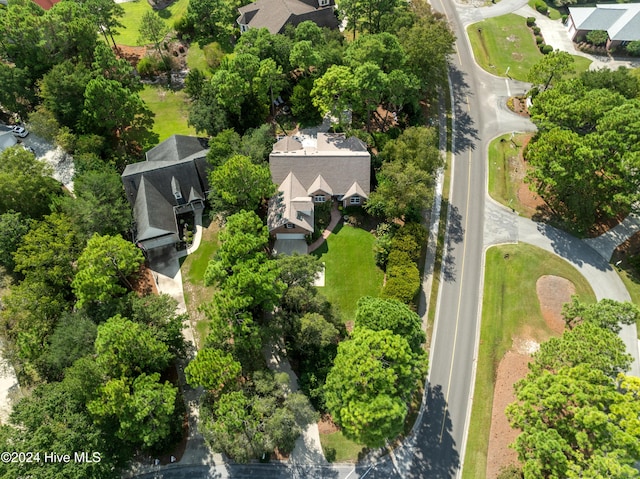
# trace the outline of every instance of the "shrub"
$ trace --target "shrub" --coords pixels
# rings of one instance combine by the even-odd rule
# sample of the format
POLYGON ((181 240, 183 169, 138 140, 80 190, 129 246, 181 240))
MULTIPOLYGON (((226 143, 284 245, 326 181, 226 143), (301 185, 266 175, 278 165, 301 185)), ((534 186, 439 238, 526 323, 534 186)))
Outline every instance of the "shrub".
POLYGON ((544 43, 544 40, 542 36, 538 35, 535 36, 536 44, 540 45, 544 43))
POLYGON ((541 52, 541 53, 545 54, 545 55, 550 53, 553 52, 553 48, 551 45, 545 44, 547 45, 542 45, 540 50, 541 52))
MULTIPOLYGON (((409 260, 392 265, 390 260, 387 270, 387 280, 382 294, 384 298, 396 299, 407 304, 411 303, 414 297, 418 291, 420 286, 420 281, 419 272, 417 266, 409 260)), ((408 259, 408 255, 399 252, 396 259, 404 258, 408 259)))
POLYGON ((535 7, 538 12, 544 15, 547 15, 548 13, 548 6, 543 2, 537 2, 535 7))
POLYGON ((629 55, 636 56, 640 56, 640 40, 638 41, 633 41, 628 44, 627 43, 626 50, 629 55))
POLYGON ((194 26, 193 25, 186 16, 182 16, 174 21, 174 29, 179 37, 182 38, 188 37, 193 34, 194 30, 194 26))
POLYGON ((208 66, 212 69, 218 68, 225 54, 222 49, 218 42, 213 42, 202 47, 206 62, 208 66))
POLYGON ((568 15, 567 14, 563 14, 562 13, 561 18, 562 23, 566 25, 568 19, 568 15))
POLYGON ((526 21, 527 26, 531 27, 535 25, 536 24, 536 20, 535 17, 528 17, 527 16, 526 21))
POLYGON ((69 127, 63 126, 59 130, 55 137, 55 143, 59 146, 65 151, 69 153, 73 153, 75 149, 76 136, 73 133, 69 127))
POLYGON ((534 26, 533 25, 532 30, 534 34, 535 35, 539 35, 541 30, 540 29, 538 26, 534 26))
POLYGON ((590 43, 596 46, 600 46, 605 44, 608 39, 608 35, 606 31, 602 30, 594 30, 586 33, 586 40, 590 43))
POLYGON ((508 466, 503 467, 499 472, 497 479, 521 479, 524 477, 521 469, 517 466, 512 464, 508 466))
POLYGON ((153 76, 158 70, 158 64, 153 57, 144 57, 137 63, 137 70, 140 76, 144 78, 148 78, 153 76))

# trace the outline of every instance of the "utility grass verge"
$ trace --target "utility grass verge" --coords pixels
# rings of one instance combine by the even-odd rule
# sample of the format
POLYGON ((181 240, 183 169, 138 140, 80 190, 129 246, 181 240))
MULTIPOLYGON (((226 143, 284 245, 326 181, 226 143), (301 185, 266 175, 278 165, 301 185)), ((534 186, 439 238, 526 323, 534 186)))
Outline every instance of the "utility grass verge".
POLYGON ((517 245, 496 246, 487 250, 486 257, 482 318, 478 361, 471 418, 462 479, 485 479, 495 380, 498 366, 505 353, 512 347, 512 338, 521 334, 523 327, 538 342, 545 341, 553 335, 543 319, 536 292, 536 280, 543 275, 556 275, 570 280, 575 286, 577 295, 581 301, 595 302, 596 298, 586 279, 572 266, 557 256, 536 247, 522 243, 517 245))
POLYGON ((520 203, 517 193, 517 189, 520 183, 513 181, 511 163, 516 160, 522 152, 523 145, 534 133, 520 133, 511 137, 511 134, 503 135, 495 139, 489 144, 488 153, 488 190, 491 197, 498 202, 508 207, 513 209, 523 216, 530 217, 531 212, 520 203))

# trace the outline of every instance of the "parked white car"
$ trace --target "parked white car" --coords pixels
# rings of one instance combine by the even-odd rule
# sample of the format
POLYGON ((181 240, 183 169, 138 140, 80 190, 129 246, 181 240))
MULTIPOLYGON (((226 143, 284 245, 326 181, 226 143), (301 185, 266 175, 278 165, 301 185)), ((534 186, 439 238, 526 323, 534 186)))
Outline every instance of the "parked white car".
POLYGON ((12 131, 13 135, 18 137, 20 138, 24 138, 30 133, 24 127, 18 126, 13 126, 12 131))

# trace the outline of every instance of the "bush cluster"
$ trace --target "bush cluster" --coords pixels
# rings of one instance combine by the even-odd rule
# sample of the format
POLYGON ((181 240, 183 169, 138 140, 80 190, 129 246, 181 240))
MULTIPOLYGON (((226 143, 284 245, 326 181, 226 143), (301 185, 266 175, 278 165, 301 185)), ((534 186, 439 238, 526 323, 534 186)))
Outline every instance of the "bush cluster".
POLYGON ((427 233, 419 223, 408 223, 395 233, 390 243, 390 248, 387 260, 387 278, 383 293, 384 297, 398 300, 408 304, 412 302, 420 286, 420 276, 418 265, 426 239, 427 233))

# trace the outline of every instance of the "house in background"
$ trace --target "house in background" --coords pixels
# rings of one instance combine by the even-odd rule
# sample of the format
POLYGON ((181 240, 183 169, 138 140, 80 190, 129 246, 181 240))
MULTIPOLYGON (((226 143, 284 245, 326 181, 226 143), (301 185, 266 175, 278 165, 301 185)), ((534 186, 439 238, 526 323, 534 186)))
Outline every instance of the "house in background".
POLYGON ((267 28, 271 34, 283 33, 287 24, 295 26, 304 21, 312 21, 321 27, 338 28, 338 21, 334 11, 334 0, 258 0, 250 4, 239 8, 240 16, 236 19, 242 33, 252 28, 267 28))
POLYGON ((362 141, 354 137, 347 138, 342 134, 318 133, 316 138, 303 139, 292 137, 284 137, 275 144, 269 158, 270 169, 273 182, 278 185, 278 193, 270 202, 267 222, 270 233, 278 240, 303 240, 314 231, 314 208, 317 203, 323 203, 334 199, 341 202, 343 206, 362 205, 370 194, 370 181, 371 159, 366 146, 362 141))
POLYGON ((134 231, 134 242, 145 251, 152 249, 179 243, 181 234, 179 221, 181 217, 203 210, 208 190, 208 165, 206 159, 208 148, 207 139, 179 135, 173 135, 146 153, 146 161, 127 165, 121 177, 127 198, 132 206, 135 226, 134 231))
POLYGON ((583 37, 591 31, 598 30, 606 31, 609 37, 605 48, 622 47, 633 41, 640 41, 640 3, 628 3, 626 4, 599 4, 594 7, 569 7, 570 14, 567 20, 570 38, 575 42, 578 37, 583 37))

